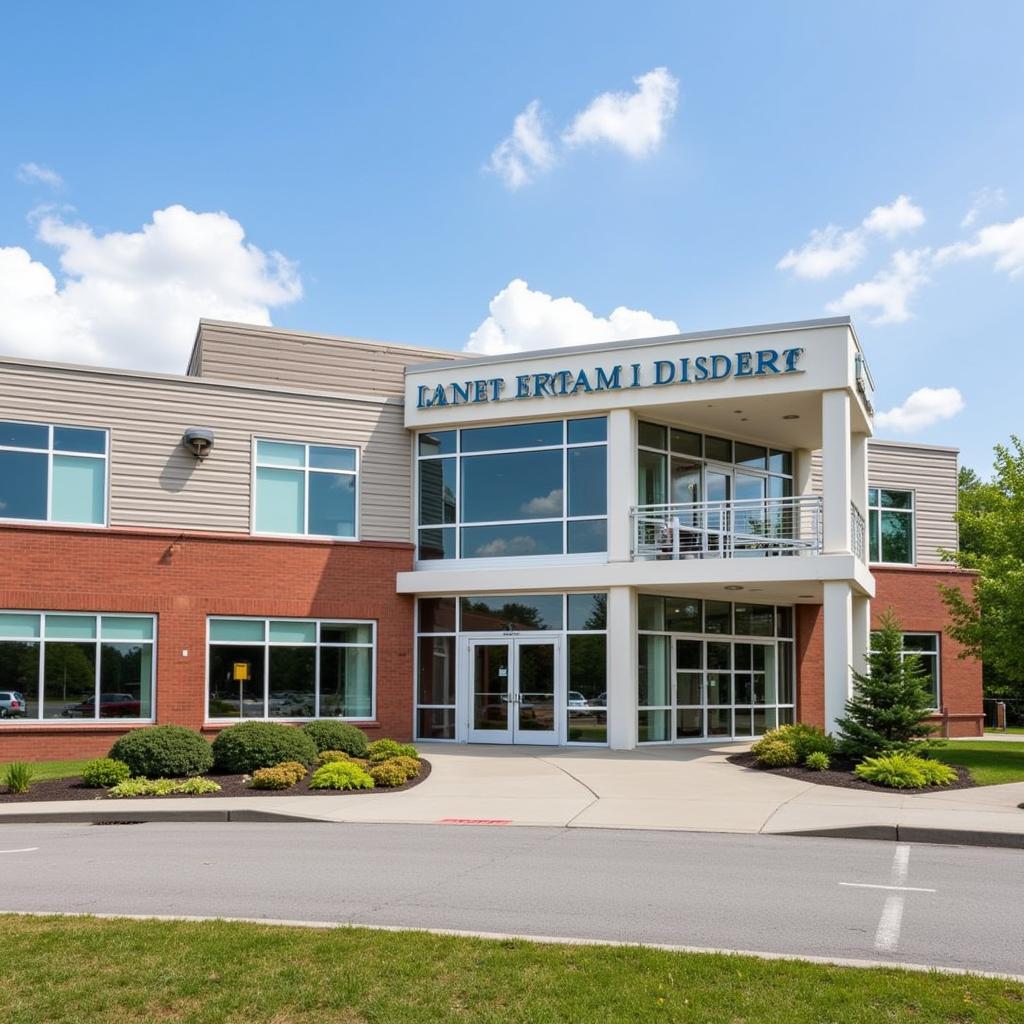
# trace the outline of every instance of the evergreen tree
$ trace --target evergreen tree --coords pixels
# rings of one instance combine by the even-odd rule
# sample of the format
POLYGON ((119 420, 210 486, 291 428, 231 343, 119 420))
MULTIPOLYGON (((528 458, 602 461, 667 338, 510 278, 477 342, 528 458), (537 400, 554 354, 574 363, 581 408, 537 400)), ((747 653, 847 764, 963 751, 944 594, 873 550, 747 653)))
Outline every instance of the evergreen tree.
POLYGON ((902 629, 890 608, 880 620, 881 627, 875 636, 866 674, 854 672, 853 696, 846 702, 846 716, 837 721, 840 750, 849 757, 859 759, 886 751, 919 748, 934 728, 925 722, 932 712, 932 697, 927 684, 927 676, 917 655, 902 655, 902 629))

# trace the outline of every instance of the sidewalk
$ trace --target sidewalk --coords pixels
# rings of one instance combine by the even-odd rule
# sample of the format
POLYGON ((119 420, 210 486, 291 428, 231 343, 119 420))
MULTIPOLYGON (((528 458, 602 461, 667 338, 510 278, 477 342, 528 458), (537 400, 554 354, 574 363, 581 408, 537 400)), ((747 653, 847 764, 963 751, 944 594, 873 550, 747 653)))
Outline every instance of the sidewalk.
POLYGON ((305 820, 374 823, 476 823, 780 834, 861 835, 865 837, 1024 847, 1024 783, 920 795, 852 790, 807 783, 729 764, 725 756, 742 748, 735 745, 654 748, 626 753, 596 749, 460 746, 423 743, 420 748, 433 767, 430 778, 412 790, 329 799, 321 797, 255 797, 206 801, 178 799, 0 804, 0 821, 51 816, 97 815, 122 820, 158 812, 163 817, 185 813, 194 820, 201 815, 222 820, 272 816, 305 820))

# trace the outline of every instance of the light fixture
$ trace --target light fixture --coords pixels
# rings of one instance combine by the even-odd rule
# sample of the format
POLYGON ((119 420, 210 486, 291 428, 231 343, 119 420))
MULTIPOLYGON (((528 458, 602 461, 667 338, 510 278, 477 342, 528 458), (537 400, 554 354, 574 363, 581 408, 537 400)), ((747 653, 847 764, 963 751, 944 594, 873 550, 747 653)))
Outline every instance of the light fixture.
POLYGON ((739 591, 744 588, 740 585, 725 585, 723 589, 730 591, 739 591))
POLYGON ((801 417, 797 414, 786 414, 781 418, 784 420, 796 420, 801 417))
POLYGON ((182 439, 182 444, 196 459, 201 460, 205 459, 214 445, 215 436, 212 428, 206 427, 188 427, 184 432, 182 439))

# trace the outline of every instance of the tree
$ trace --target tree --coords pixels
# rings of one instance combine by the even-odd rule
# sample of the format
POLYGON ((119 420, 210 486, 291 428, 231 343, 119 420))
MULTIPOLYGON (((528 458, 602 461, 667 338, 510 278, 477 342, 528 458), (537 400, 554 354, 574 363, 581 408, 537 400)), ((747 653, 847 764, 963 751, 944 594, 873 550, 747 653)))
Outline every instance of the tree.
POLYGON ((926 722, 932 711, 926 675, 918 655, 904 655, 902 629, 890 608, 880 619, 880 629, 875 635, 866 673, 853 672, 853 694, 846 704, 846 716, 837 721, 840 751, 856 760, 890 750, 906 750, 919 747, 935 728, 926 722))
POLYGON ((982 658, 986 671, 986 682, 1013 683, 1010 691, 1020 693, 1024 679, 1024 587, 1024 442, 1012 435, 1008 446, 996 445, 994 480, 983 484, 972 471, 961 472, 960 507, 957 516, 961 539, 960 551, 945 555, 959 567, 978 572, 972 596, 951 587, 942 587, 942 596, 953 621, 947 632, 965 647, 964 655, 982 658))

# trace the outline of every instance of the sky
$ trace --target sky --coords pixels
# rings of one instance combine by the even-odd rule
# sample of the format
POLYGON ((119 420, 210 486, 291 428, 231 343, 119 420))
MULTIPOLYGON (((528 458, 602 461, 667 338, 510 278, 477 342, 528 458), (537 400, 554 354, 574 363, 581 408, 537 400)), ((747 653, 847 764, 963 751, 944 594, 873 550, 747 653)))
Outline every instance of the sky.
POLYGON ((1021 431, 1020 313, 1024 299, 1024 3, 690 3, 278 3, 179 3, 7 4, 0 47, 0 354, 182 373, 200 316, 473 352, 497 352, 851 314, 877 385, 877 435, 961 447, 963 463, 988 476, 992 446, 1021 431))

